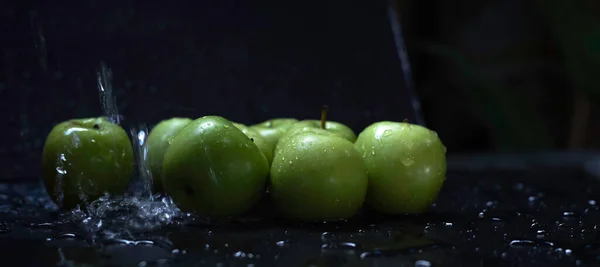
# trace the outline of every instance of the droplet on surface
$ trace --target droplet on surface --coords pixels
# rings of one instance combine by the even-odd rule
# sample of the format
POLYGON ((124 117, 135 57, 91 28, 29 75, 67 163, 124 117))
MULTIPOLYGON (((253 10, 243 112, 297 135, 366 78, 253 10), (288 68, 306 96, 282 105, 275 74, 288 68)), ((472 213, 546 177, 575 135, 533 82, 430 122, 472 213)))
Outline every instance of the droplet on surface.
POLYGON ((431 262, 430 262, 426 260, 417 260, 415 263, 415 267, 430 267, 432 266, 431 262))
POLYGON ((540 229, 536 231, 536 235, 538 238, 542 238, 546 235, 546 231, 544 229, 540 229))
POLYGON ((289 245, 291 242, 288 240, 279 240, 281 241, 277 241, 275 244, 277 245, 275 246, 282 247, 289 245))
POLYGON ((0 234, 8 233, 12 231, 11 230, 7 224, 3 222, 0 222, 0 234))

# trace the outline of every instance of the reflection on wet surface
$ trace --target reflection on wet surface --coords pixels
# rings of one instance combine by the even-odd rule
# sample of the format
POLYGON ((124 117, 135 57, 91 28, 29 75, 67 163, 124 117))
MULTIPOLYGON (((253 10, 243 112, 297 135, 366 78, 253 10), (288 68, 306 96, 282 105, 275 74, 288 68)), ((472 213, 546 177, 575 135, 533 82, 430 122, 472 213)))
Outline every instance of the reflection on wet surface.
POLYGON ((210 222, 181 213, 173 209, 167 201, 105 200, 96 207, 96 213, 76 211, 60 214, 47 198, 42 188, 36 184, 0 185, 0 248, 3 252, 3 259, 26 266, 281 266, 483 266, 594 266, 600 261, 599 235, 600 229, 600 211, 595 198, 598 186, 572 181, 568 184, 553 185, 535 178, 528 179, 518 175, 468 175, 455 173, 450 175, 440 196, 431 213, 419 216, 384 217, 366 212, 354 220, 342 223, 312 224, 301 225, 284 222, 275 217, 267 203, 263 203, 250 217, 226 222, 210 222), (23 252, 33 256, 23 258, 23 252))

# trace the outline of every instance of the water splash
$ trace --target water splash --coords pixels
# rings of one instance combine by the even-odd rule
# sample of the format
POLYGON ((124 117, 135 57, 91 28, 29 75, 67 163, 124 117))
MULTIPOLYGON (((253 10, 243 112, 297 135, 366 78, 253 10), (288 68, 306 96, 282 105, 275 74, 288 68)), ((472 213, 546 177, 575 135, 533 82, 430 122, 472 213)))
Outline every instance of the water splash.
POLYGON ((141 232, 154 231, 169 225, 176 225, 184 222, 189 215, 182 213, 175 205, 170 198, 155 196, 155 200, 151 200, 134 196, 118 196, 112 197, 108 194, 91 202, 86 210, 77 208, 67 213, 63 214, 62 222, 77 222, 81 228, 93 237, 116 238, 130 238, 131 232, 141 232))
MULTIPOLYGON (((132 237, 132 232, 145 232, 157 230, 169 225, 182 223, 191 217, 179 210, 169 197, 152 193, 152 176, 147 164, 147 150, 146 143, 149 130, 145 124, 141 124, 130 129, 132 137, 135 160, 138 172, 126 194, 122 196, 113 196, 106 194, 98 199, 89 201, 83 189, 79 192, 84 204, 62 214, 57 224, 77 224, 77 236, 84 236, 84 239, 90 239, 94 244, 96 240, 124 240, 132 237)), ((100 70, 97 74, 98 88, 103 115, 115 124, 121 124, 121 118, 118 111, 116 98, 113 94, 112 79, 112 71, 102 62, 100 70)))
POLYGON ((56 165, 57 174, 56 175, 56 183, 54 188, 54 192, 57 202, 58 205, 62 207, 64 199, 64 193, 63 189, 64 187, 63 176, 68 173, 67 172, 64 167, 65 161, 66 163, 66 158, 64 154, 61 154, 60 158, 57 160, 56 165))

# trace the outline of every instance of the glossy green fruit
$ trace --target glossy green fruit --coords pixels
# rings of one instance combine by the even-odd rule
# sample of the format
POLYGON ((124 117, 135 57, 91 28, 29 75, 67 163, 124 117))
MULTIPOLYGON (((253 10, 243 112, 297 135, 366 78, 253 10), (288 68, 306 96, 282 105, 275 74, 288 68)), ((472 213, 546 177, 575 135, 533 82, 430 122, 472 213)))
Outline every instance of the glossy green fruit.
POLYGON ((274 153, 278 153, 277 152, 287 141, 288 140, 292 138, 296 135, 298 134, 307 132, 316 134, 321 135, 332 136, 336 136, 341 137, 336 133, 319 128, 309 127, 293 127, 293 128, 284 133, 280 138, 274 150, 274 153))
MULTIPOLYGON (((353 142, 357 139, 356 135, 351 128, 341 123, 333 121, 326 121, 325 130, 330 131, 337 134, 343 138, 349 140, 347 141, 353 142)), ((297 128, 310 127, 322 129, 320 120, 304 120, 294 124, 289 130, 297 128)))
POLYGON ((269 172, 268 162, 263 154, 255 144, 229 121, 219 116, 206 116, 195 120, 182 129, 178 135, 173 139, 165 154, 163 166, 163 183, 165 190, 172 198, 179 208, 185 211, 193 211, 204 215, 218 217, 225 217, 241 215, 253 207, 260 199, 264 192, 269 172))
POLYGON ((134 162, 133 149, 129 138, 124 129, 104 118, 87 118, 85 119, 75 119, 63 122, 55 126, 48 135, 43 150, 42 161, 43 181, 48 193, 61 208, 69 209, 94 200, 102 196, 107 192, 113 195, 123 194, 127 189, 132 177, 134 162))
POLYGON ((285 218, 306 221, 315 221, 345 219, 353 216, 363 205, 367 191, 368 183, 367 171, 361 156, 350 141, 337 136, 330 136, 306 132, 295 135, 284 143, 275 155, 271 170, 271 182, 270 193, 274 203, 285 218))
POLYGON ((148 137, 147 142, 147 163, 153 178, 153 187, 156 192, 163 192, 162 179, 162 168, 164 155, 169 145, 169 143, 185 126, 189 124, 192 120, 188 118, 173 118, 161 121, 153 128, 148 137))
POLYGON ((233 123, 233 125, 243 132, 247 137, 251 139, 254 143, 261 151, 267 160, 270 167, 273 159, 273 147, 266 140, 266 139, 255 130, 243 124, 237 123, 233 123))
POLYGON ((272 119, 253 125, 254 126, 270 128, 280 128, 289 129, 294 123, 298 122, 298 120, 294 118, 274 118, 276 119, 272 119))
POLYGON ((359 135, 355 145, 362 155, 369 172, 369 189, 367 199, 368 205, 381 212, 391 214, 421 213, 427 210, 438 195, 445 179, 446 171, 446 149, 436 133, 422 126, 406 123, 384 121, 375 123, 367 127, 359 135))

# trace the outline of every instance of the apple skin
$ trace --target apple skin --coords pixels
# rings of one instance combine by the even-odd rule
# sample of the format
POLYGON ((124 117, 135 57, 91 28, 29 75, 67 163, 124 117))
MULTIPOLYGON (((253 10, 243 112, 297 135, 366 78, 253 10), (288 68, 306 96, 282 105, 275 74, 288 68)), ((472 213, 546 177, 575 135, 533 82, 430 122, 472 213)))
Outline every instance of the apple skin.
POLYGON ((297 119, 293 118, 276 118, 268 120, 262 122, 251 126, 265 127, 268 128, 283 128, 287 130, 288 129, 294 124, 299 121, 297 119))
POLYGON ((133 150, 130 139, 124 129, 104 118, 95 118, 73 119, 57 124, 48 135, 43 148, 42 157, 42 170, 43 182, 49 195, 60 208, 71 209, 78 205, 88 203, 102 196, 107 192, 113 195, 123 194, 127 189, 131 181, 134 167, 134 159, 133 150))
POLYGON ((264 194, 269 172, 267 159, 255 144, 229 121, 219 116, 206 116, 195 120, 182 129, 178 135, 173 139, 165 155, 163 165, 163 183, 165 190, 181 210, 214 217, 227 217, 240 215, 251 209, 261 198, 264 194))
POLYGON ((273 127, 255 126, 251 126, 250 128, 258 133, 263 137, 266 142, 268 147, 276 148, 275 147, 280 137, 286 133, 287 131, 288 130, 284 127, 273 127))
POLYGON ((338 136, 316 134, 308 132, 298 134, 287 140, 277 152, 272 165, 270 179, 271 183, 270 192, 274 204, 285 218, 303 221, 324 221, 346 219, 354 216, 363 205, 368 186, 368 179, 367 170, 360 154, 351 142, 338 136))
POLYGON ((274 153, 278 153, 277 152, 287 141, 288 140, 292 138, 296 135, 298 134, 307 132, 320 135, 332 136, 336 136, 341 137, 337 133, 325 130, 320 128, 308 127, 293 127, 293 128, 284 133, 280 138, 274 150, 274 153))
POLYGON ((247 137, 251 139, 254 143, 261 151, 267 160, 270 167, 273 159, 273 153, 274 149, 272 145, 261 135, 255 130, 243 124, 234 122, 233 125, 244 133, 247 137))
MULTIPOLYGON (((355 142, 357 137, 353 130, 347 126, 341 123, 333 121, 326 121, 325 130, 333 132, 337 134, 343 138, 351 142, 355 142)), ((317 128, 321 129, 321 120, 304 120, 298 122, 291 126, 288 130, 291 130, 296 128, 309 127, 317 128)))
POLYGON ((375 210, 388 214, 411 214, 424 212, 429 208, 439 193, 445 180, 446 170, 446 149, 435 132, 421 126, 403 122, 382 121, 373 124, 364 129, 359 135, 355 145, 362 155, 369 173, 369 189, 367 197, 367 204, 375 210))
POLYGON ((169 145, 169 142, 188 124, 192 121, 192 119, 175 117, 170 119, 164 120, 160 122, 153 128, 148 137, 147 142, 147 163, 153 179, 153 188, 155 192, 163 192, 162 179, 162 168, 164 155, 169 145))

